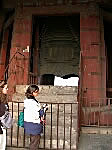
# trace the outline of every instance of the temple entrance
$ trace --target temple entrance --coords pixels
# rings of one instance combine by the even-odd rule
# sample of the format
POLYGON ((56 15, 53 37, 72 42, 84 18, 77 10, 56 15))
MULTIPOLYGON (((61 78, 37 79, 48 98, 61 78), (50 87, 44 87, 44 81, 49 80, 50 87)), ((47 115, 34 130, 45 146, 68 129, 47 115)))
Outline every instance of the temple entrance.
POLYGON ((43 16, 39 17, 35 16, 33 19, 33 26, 32 43, 31 54, 30 71, 35 73, 38 72, 38 74, 39 78, 38 83, 42 85, 54 85, 54 77, 56 76, 61 77, 63 78, 71 75, 71 78, 73 74, 73 76, 78 77, 79 73, 80 50, 80 17, 79 15, 76 15, 72 16, 43 16))

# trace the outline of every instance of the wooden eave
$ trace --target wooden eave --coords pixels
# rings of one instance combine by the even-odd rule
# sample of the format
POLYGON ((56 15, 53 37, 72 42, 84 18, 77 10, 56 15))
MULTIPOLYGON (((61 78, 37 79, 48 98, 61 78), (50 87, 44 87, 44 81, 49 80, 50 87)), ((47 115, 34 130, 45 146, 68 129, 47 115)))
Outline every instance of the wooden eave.
POLYGON ((66 6, 68 5, 53 6, 39 7, 24 7, 23 10, 24 14, 28 12, 28 14, 38 15, 36 14, 41 15, 66 15, 80 13, 81 10, 83 10, 83 5, 78 4, 76 5, 70 5, 66 6))

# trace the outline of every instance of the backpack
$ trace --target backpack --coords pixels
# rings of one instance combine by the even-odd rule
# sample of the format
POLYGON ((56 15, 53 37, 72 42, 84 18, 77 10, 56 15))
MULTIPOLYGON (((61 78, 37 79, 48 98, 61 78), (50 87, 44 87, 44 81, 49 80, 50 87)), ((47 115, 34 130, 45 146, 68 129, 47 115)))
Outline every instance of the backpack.
POLYGON ((24 112, 20 112, 20 115, 19 116, 17 125, 20 127, 24 127, 24 112))
POLYGON ((3 127, 7 129, 12 127, 13 123, 13 118, 11 117, 11 113, 8 111, 6 111, 4 115, 1 117, 0 118, 1 122, 3 126, 3 127))

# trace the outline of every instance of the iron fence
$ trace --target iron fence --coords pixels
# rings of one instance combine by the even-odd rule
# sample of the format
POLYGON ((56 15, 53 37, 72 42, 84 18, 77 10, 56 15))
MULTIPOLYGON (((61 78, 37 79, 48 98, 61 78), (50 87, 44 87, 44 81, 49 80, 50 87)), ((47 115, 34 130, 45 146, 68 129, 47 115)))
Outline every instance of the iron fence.
POLYGON ((29 72, 29 80, 28 78, 29 82, 28 80, 29 84, 37 84, 38 82, 38 75, 33 74, 35 73, 29 72))
MULTIPOLYGON (((78 137, 78 122, 77 124, 78 118, 78 104, 77 102, 75 103, 47 103, 49 107, 47 112, 46 115, 46 120, 47 124, 44 126, 43 127, 43 134, 41 135, 40 148, 41 149, 49 150, 50 149, 59 149, 59 150, 63 149, 76 150, 78 137)), ((10 111, 12 112, 12 116, 14 120, 14 123, 12 128, 11 129, 7 129, 7 147, 24 148, 28 149, 30 141, 30 137, 26 135, 25 136, 24 128, 19 127, 17 124, 18 118, 20 113, 23 109, 24 102, 10 102, 9 107, 10 105, 10 111)))

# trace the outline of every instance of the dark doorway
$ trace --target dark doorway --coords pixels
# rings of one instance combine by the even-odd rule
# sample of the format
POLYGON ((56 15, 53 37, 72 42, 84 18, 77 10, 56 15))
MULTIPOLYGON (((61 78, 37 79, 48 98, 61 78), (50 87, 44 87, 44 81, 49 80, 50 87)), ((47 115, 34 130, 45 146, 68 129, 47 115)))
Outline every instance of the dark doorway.
POLYGON ((112 62, 112 22, 106 21, 104 21, 104 38, 105 42, 106 54, 106 62, 107 60, 106 65, 107 63, 106 69, 107 67, 106 76, 106 80, 107 94, 106 92, 107 96, 108 97, 112 97, 112 64, 111 66, 112 62))
POLYGON ((54 77, 56 77, 52 74, 45 74, 41 76, 40 75, 40 79, 39 84, 42 85, 54 85, 54 77))
POLYGON ((67 75, 71 75, 75 74, 75 76, 78 76, 79 71, 80 51, 80 16, 78 13, 77 15, 67 16, 34 16, 33 19, 33 24, 32 43, 31 52, 30 57, 31 55, 30 64, 30 71, 34 73, 35 72, 36 74, 36 68, 34 68, 34 67, 36 63, 36 57, 38 57, 37 61, 38 61, 37 65, 35 66, 39 69, 37 69, 37 73, 39 78, 39 83, 41 84, 50 85, 54 85, 54 76, 65 77, 66 79, 67 75), (37 56, 35 55, 37 50, 38 48, 37 56))

